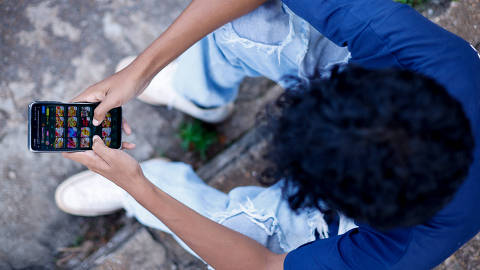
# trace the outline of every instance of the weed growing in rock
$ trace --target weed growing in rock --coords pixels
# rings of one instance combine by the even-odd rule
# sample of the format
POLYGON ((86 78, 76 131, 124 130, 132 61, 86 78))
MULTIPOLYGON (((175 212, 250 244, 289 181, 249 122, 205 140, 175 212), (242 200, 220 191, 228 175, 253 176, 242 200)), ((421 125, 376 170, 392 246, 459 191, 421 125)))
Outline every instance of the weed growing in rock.
POLYGON ((415 7, 419 6, 428 2, 430 0, 394 0, 397 2, 410 5, 410 6, 415 7))
POLYGON ((206 153, 210 146, 216 142, 217 142, 217 133, 208 129, 203 123, 197 120, 193 120, 195 121, 185 122, 180 125, 179 132, 179 136, 181 140, 181 145, 184 150, 188 150, 192 151, 199 153, 201 158, 205 160, 206 158, 206 153))

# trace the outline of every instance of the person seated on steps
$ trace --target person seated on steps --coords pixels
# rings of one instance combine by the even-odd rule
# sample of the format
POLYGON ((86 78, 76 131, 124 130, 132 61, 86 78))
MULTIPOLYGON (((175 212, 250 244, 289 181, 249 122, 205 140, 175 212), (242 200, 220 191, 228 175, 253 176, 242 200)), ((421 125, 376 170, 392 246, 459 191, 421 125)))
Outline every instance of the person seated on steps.
MULTIPOLYGON (((480 145, 473 143, 479 136, 478 102, 480 93, 480 58, 467 42, 430 22, 408 6, 387 0, 294 0, 275 1, 253 0, 221 1, 194 0, 171 26, 141 54, 122 60, 116 73, 82 92, 74 101, 101 102, 95 111, 95 124, 99 125, 107 111, 135 97, 152 104, 169 105, 204 121, 215 123, 222 121, 232 112, 240 81, 246 76, 265 76, 279 83, 287 91, 278 101, 280 113, 267 115, 267 124, 273 136, 268 152, 271 168, 265 172, 279 181, 269 187, 239 187, 226 194, 207 186, 187 164, 155 159, 140 164, 124 151, 107 148, 97 136, 92 151, 64 154, 68 158, 81 163, 91 170, 71 177, 59 186, 56 193, 56 202, 61 209, 72 214, 91 216, 106 214, 124 208, 143 224, 172 233, 182 246, 216 269, 429 269, 440 263, 480 230, 480 215, 476 214, 480 196, 480 145)), ((132 148, 134 144, 124 143, 124 149, 132 148)))

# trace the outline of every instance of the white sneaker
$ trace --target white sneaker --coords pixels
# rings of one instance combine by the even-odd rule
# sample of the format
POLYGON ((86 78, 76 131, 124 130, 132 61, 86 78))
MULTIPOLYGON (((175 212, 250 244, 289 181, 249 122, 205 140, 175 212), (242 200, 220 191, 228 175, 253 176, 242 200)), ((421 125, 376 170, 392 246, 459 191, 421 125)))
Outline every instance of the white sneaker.
MULTIPOLYGON (((123 199, 125 195, 125 191, 109 180, 102 176, 91 171, 87 170, 74 175, 67 179, 58 186, 55 193, 55 200, 58 207, 65 212, 73 215, 88 216, 96 216, 110 214, 123 208, 123 199)), ((164 162, 169 162, 171 160, 161 157, 145 161, 148 162, 156 160, 164 162)))
MULTIPOLYGON (((177 93, 173 88, 173 77, 178 66, 177 62, 173 61, 158 73, 152 80, 145 90, 137 98, 146 103, 154 105, 166 105, 174 108, 200 120, 211 123, 220 123, 233 113, 234 104, 230 103, 226 105, 210 109, 204 109, 199 107, 189 100, 177 93)), ((131 63, 135 58, 134 56, 130 56, 121 60, 117 66, 115 71, 119 71, 131 63)))
POLYGON ((90 171, 83 171, 67 179, 57 187, 55 194, 55 200, 58 207, 65 212, 73 215, 88 216, 94 216, 110 214, 123 208, 122 199, 124 195, 124 191, 114 183, 100 175, 90 171))

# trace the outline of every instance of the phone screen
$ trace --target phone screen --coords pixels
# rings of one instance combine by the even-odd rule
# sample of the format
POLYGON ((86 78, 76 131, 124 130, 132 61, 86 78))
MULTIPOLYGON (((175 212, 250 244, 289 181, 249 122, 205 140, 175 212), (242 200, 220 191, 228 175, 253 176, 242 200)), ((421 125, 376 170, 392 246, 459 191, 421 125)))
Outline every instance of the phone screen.
POLYGON ((30 144, 33 151, 79 151, 92 149, 93 136, 96 135, 100 136, 108 147, 115 148, 120 148, 121 144, 121 107, 115 108, 107 113, 104 121, 98 126, 94 126, 92 122, 94 109, 98 105, 94 103, 47 103, 37 102, 31 105, 30 125, 31 139, 30 144))

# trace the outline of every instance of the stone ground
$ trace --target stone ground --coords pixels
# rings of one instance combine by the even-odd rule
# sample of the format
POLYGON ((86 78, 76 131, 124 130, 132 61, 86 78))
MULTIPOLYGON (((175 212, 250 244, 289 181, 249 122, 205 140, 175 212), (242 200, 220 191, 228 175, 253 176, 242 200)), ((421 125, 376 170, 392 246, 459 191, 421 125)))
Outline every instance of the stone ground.
MULTIPOLYGON (((62 180, 84 168, 55 154, 32 154, 26 150, 27 132, 26 106, 33 100, 67 100, 89 85, 113 73, 115 64, 123 57, 138 53, 166 28, 187 4, 188 0, 138 1, 131 0, 111 1, 58 1, 38 0, 26 1, 0 0, 0 149, 0 252, 0 269, 52 269, 58 267, 84 269, 92 267, 99 269, 200 269, 204 267, 202 263, 182 250, 168 235, 139 226, 121 213, 100 219, 75 217, 63 213, 56 208, 53 198, 55 188, 62 180), (82 259, 94 250, 91 246, 102 247, 87 258, 82 259)), ((180 146, 178 131, 180 123, 191 120, 178 112, 144 105, 136 100, 125 106, 124 115, 136 132, 132 137, 139 147, 131 153, 136 159, 143 160, 156 156, 166 156, 172 159, 193 163, 202 177, 214 186, 227 190, 238 184, 227 179, 243 179, 242 184, 256 184, 255 177, 262 168, 261 155, 266 141, 258 138, 256 129, 248 131, 255 123, 255 114, 282 91, 266 80, 250 79, 245 82, 240 94, 235 115, 228 122, 213 128, 219 135, 220 141, 209 153, 213 159, 206 163, 195 154, 185 152, 180 146), (220 154, 215 155, 225 147, 229 147, 220 154)), ((480 44, 480 2, 476 0, 454 1, 444 13, 434 7, 425 9, 424 14, 435 22, 460 35, 478 48, 480 44)), ((474 239, 444 262, 438 269, 480 269, 480 235, 474 239)))

